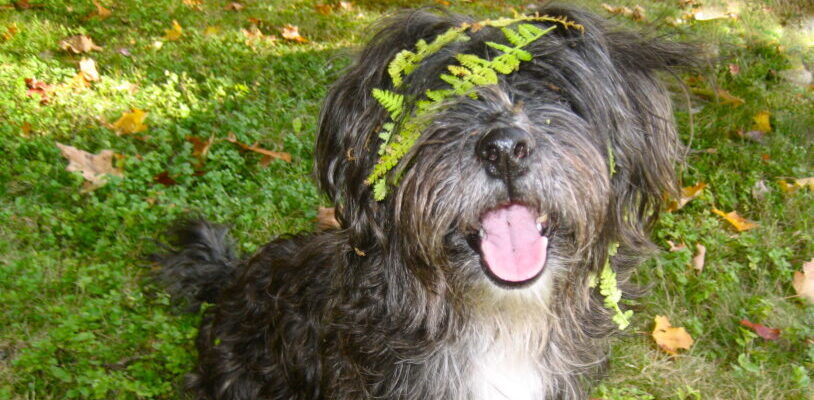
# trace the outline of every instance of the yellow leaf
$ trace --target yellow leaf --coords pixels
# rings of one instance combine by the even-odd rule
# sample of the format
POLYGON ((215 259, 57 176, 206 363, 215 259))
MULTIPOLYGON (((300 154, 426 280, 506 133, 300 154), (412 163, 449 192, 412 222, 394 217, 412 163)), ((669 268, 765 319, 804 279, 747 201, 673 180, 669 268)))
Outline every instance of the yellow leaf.
POLYGON ((780 179, 779 181, 778 179, 778 184, 782 192, 788 194, 795 192, 798 188, 796 185, 790 184, 785 180, 784 179, 780 179))
POLYGON ((221 28, 216 26, 207 26, 204 31, 204 35, 205 35, 209 36, 218 34, 221 30, 221 28))
POLYGON ((123 175, 121 170, 113 166, 113 159, 118 156, 111 150, 103 150, 97 154, 92 154, 74 147, 62 144, 57 142, 56 144, 62 154, 69 162, 66 170, 70 172, 80 172, 86 181, 83 190, 84 192, 93 190, 104 185, 107 181, 107 175, 121 176, 123 175))
POLYGON ((179 23, 174 19, 172 23, 172 28, 165 30, 165 34, 164 38, 165 40, 174 41, 180 39, 183 33, 182 28, 179 23))
POLYGON ((287 24, 282 28, 282 32, 281 36, 285 39, 290 41, 294 41, 300 43, 305 43, 309 41, 300 35, 298 31, 298 26, 287 24))
POLYGON ((708 184, 700 182, 695 185, 681 188, 681 197, 677 201, 672 199, 668 201, 667 210, 669 212, 677 211, 682 208, 690 201, 700 196, 704 188, 706 188, 708 184))
POLYGON ((808 187, 810 189, 814 190, 814 177, 809 177, 807 178, 801 178, 795 179, 795 186, 802 188, 808 187))
POLYGON ((722 217, 727 221, 739 232, 741 232, 755 228, 758 226, 755 222, 750 221, 738 215, 736 211, 725 213, 717 208, 713 208, 713 212, 718 215, 722 217))
POLYGON ((139 133, 146 130, 147 126, 143 123, 147 115, 147 113, 134 107, 130 113, 125 112, 112 126, 116 131, 118 135, 139 133))
POLYGON ((793 286, 798 295, 811 301, 814 302, 814 258, 810 261, 803 263, 802 268, 802 272, 798 271, 794 271, 793 286))
POLYGON ((771 132, 772 128, 770 122, 770 118, 771 114, 766 111, 761 111, 756 114, 753 118, 754 124, 755 122, 754 129, 765 133, 771 132))
POLYGON ((657 315, 654 320, 655 326, 652 333, 652 337, 662 350, 672 355, 676 355, 679 348, 688 350, 694 342, 692 338, 683 327, 673 327, 666 316, 657 315))
POLYGON ((6 27, 6 32, 3 32, 2 35, 3 41, 8 41, 12 39, 19 31, 18 27, 17 27, 16 23, 13 23, 6 27))

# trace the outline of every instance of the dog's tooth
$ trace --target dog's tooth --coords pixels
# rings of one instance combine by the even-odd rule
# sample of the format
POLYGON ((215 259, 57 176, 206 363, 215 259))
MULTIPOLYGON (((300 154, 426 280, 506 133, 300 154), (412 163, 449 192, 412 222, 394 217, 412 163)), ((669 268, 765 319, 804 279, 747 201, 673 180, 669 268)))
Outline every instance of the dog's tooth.
POLYGON ((538 224, 546 224, 548 221, 548 215, 546 214, 542 214, 536 220, 538 224))
POLYGON ((536 223, 536 227, 538 231, 538 232, 542 234, 543 226, 540 222, 538 222, 536 223))
POLYGON ((483 239, 485 237, 485 233, 484 229, 480 228, 478 232, 479 238, 483 239))

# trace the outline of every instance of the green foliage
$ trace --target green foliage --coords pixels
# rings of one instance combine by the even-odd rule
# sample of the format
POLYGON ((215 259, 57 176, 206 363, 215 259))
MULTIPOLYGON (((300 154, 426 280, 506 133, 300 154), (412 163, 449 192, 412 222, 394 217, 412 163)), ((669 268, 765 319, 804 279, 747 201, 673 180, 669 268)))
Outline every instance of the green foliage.
MULTIPOLYGON (((515 31, 508 27, 508 20, 491 21, 487 20, 471 25, 467 24, 450 29, 428 44, 422 39, 416 45, 417 53, 406 50, 399 52, 387 67, 395 89, 401 85, 404 77, 410 74, 427 57, 437 52, 450 43, 470 39, 464 32, 472 26, 499 26, 508 41, 514 47, 487 41, 487 45, 500 51, 499 55, 489 60, 470 54, 458 54, 454 56, 460 65, 451 65, 447 67, 451 74, 443 74, 438 77, 452 87, 448 89, 429 90, 425 93, 426 99, 417 100, 414 115, 405 117, 396 125, 407 106, 403 95, 377 88, 373 90, 372 95, 389 113, 391 121, 388 126, 383 126, 379 136, 383 139, 378 152, 380 158, 365 183, 374 185, 373 195, 375 200, 383 200, 387 193, 387 175, 412 148, 424 129, 429 116, 451 98, 466 95, 476 98, 475 88, 498 84, 498 74, 510 74, 518 70, 522 61, 531 61, 532 54, 522 49, 554 29, 556 25, 543 29, 528 23, 519 23, 515 31)), ((523 17, 510 20, 514 22, 540 20, 544 17, 523 17)), ((563 20, 553 19, 564 24, 563 20)))
MULTIPOLYGON (((617 324, 619 330, 623 330, 629 326, 633 314, 633 310, 622 311, 619 306, 622 297, 622 293, 619 289, 616 274, 611 265, 611 258, 616 255, 619 244, 614 243, 609 246, 608 255, 603 268, 598 277, 600 294, 605 297, 604 302, 605 307, 615 312, 612 318, 613 322, 617 324)), ((595 282, 590 285, 595 285, 595 282)))

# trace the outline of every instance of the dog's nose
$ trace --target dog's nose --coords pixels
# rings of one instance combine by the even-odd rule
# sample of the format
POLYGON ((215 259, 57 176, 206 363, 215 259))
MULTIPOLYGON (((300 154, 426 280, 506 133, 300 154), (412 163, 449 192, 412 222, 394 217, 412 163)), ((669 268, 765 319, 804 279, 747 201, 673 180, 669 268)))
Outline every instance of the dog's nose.
POLYGON ((525 174, 528 170, 527 161, 532 150, 532 139, 526 131, 515 127, 508 127, 493 130, 479 140, 476 146, 477 157, 484 163, 487 174, 497 179, 511 179, 525 174))

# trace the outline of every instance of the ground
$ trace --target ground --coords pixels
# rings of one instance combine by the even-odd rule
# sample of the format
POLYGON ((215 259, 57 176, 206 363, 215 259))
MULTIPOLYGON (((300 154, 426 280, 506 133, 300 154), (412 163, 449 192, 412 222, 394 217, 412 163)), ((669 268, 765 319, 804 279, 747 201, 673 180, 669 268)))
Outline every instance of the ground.
MULTIPOLYGON (((248 254, 277 234, 313 229, 318 206, 329 206, 316 189, 310 175, 316 116, 326 88, 348 62, 348 54, 370 34, 367 26, 379 16, 413 2, 364 0, 355 2, 176 0, 0 0, 0 341, 0 399, 105 399, 176 398, 181 377, 192 366, 198 316, 174 313, 165 294, 148 280, 152 265, 144 256, 158 248, 155 241, 172 219, 191 212, 232 224, 242 251, 248 254), (106 166, 112 176, 65 171, 69 163, 56 143, 95 153, 111 149, 115 154, 106 166), (99 49, 82 42, 60 43, 73 35, 87 35, 99 49), (289 153, 291 162, 262 154, 259 150, 289 153), (285 26, 297 27, 301 40, 285 26)), ((682 139, 689 147, 686 162, 679 166, 685 187, 707 184, 685 207, 663 214, 654 239, 663 252, 641 268, 635 278, 652 289, 638 304, 632 325, 614 347, 610 372, 593 397, 607 399, 814 399, 814 304, 796 295, 792 276, 814 257, 814 190, 801 179, 814 176, 814 96, 809 75, 814 65, 814 7, 805 0, 717 1, 709 0, 621 1, 602 6, 599 1, 587 0, 581 4, 624 25, 701 43, 714 58, 702 72, 670 77, 682 139), (656 346, 650 334, 658 314, 690 333, 695 344, 673 356, 656 346), (712 210, 734 211, 757 225, 741 232, 712 210), (765 339, 739 321, 745 320, 781 330, 778 339, 765 339), (698 268, 698 244, 706 248, 703 268, 698 268)), ((516 1, 438 1, 427 4, 487 17, 528 11, 528 3, 516 1)))

